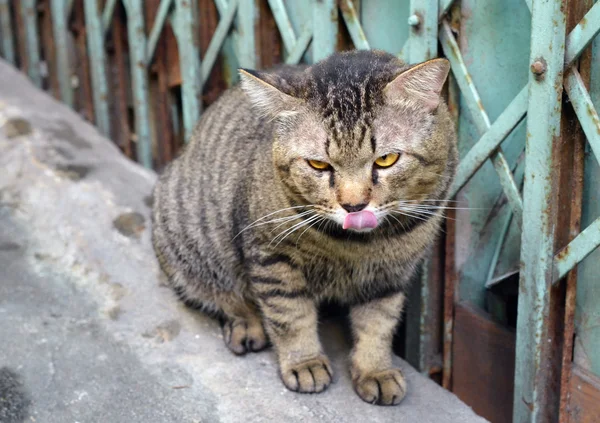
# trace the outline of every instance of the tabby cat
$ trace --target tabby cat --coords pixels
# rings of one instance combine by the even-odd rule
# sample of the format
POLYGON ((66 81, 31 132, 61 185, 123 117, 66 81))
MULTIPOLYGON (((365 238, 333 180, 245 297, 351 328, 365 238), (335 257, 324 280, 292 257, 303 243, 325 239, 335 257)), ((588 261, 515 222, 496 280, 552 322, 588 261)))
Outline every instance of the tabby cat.
POLYGON ((306 393, 322 392, 332 382, 332 369, 318 339, 318 304, 329 300, 348 305, 354 341, 350 370, 355 390, 364 401, 385 405, 398 404, 406 395, 406 382, 400 369, 392 367, 391 341, 402 311, 409 280, 439 232, 449 188, 458 162, 453 121, 440 94, 450 68, 446 59, 436 59, 410 67, 392 55, 378 51, 339 52, 309 67, 282 66, 269 72, 241 70, 241 84, 225 92, 203 115, 183 153, 164 170, 154 190, 153 243, 157 257, 175 292, 185 303, 221 317, 227 348, 239 355, 264 349, 270 340, 277 353, 281 379, 290 390, 306 393))

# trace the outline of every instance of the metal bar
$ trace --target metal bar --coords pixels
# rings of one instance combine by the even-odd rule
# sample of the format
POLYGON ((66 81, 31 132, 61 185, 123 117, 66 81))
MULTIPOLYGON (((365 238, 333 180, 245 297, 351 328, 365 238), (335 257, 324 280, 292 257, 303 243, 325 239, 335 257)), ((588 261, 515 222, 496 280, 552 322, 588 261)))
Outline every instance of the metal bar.
POLYGON ((237 26, 239 34, 236 43, 238 45, 237 54, 238 60, 241 67, 252 69, 256 69, 258 66, 257 53, 256 49, 257 43, 255 32, 258 15, 258 8, 254 0, 240 0, 239 6, 239 12, 237 15, 237 26))
POLYGON ((440 21, 452 6, 454 4, 455 0, 439 0, 439 9, 438 11, 440 21))
POLYGON ((340 10, 341 8, 343 18, 355 48, 360 49, 370 49, 370 46, 360 23, 358 15, 352 0, 340 0, 340 10))
MULTIPOLYGON (((467 107, 472 115, 474 123, 478 130, 483 134, 490 128, 490 121, 488 116, 484 109, 483 104, 462 57, 459 47, 448 23, 444 20, 440 32, 440 41, 446 58, 450 61, 454 75, 460 88, 467 107)), ((411 51, 413 46, 411 43, 411 51)))
POLYGON ((325 58, 335 52, 337 43, 338 29, 338 8, 336 0, 321 0, 313 3, 312 10, 313 8, 313 61, 316 62, 325 58))
POLYGON ((27 62, 27 71, 28 75, 35 85, 41 88, 42 82, 40 63, 40 55, 39 38, 37 20, 36 0, 22 0, 20 3, 20 8, 23 24, 25 27, 27 62))
POLYGON ((67 15, 66 4, 64 0, 51 0, 51 11, 53 23, 52 25, 56 48, 56 71, 59 84, 61 100, 72 108, 73 106, 73 90, 71 84, 71 70, 69 57, 68 38, 67 15))
POLYGON ((191 2, 188 0, 176 0, 176 18, 178 29, 177 39, 179 51, 180 67, 182 78, 182 102, 184 133, 185 141, 188 142, 194 127, 200 116, 202 105, 202 78, 198 36, 196 2, 191 2))
POLYGON ((120 146, 127 157, 133 159, 131 130, 129 125, 128 106, 127 102, 128 98, 128 86, 129 88, 125 47, 125 43, 127 36, 125 26, 125 22, 118 16, 111 27, 112 36, 114 44, 114 65, 116 69, 116 74, 113 87, 114 91, 113 97, 115 100, 115 114, 118 118, 113 127, 118 129, 116 138, 120 146))
POLYGON ((96 125, 102 134, 110 137, 110 118, 108 100, 108 90, 106 70, 106 59, 104 45, 104 30, 103 30, 97 3, 96 1, 84 1, 84 7, 87 41, 87 46, 89 53, 90 67, 93 92, 92 91, 96 125))
POLYGON ((410 0, 410 12, 409 23, 411 26, 409 33, 409 37, 411 48, 409 54, 410 63, 417 63, 437 57, 438 33, 438 10, 439 0, 410 0))
POLYGON ((283 0, 268 0, 268 3, 272 12, 286 51, 291 53, 296 43, 296 38, 295 33, 285 7, 283 0))
POLYGON ((137 142, 136 148, 138 161, 146 168, 152 168, 152 156, 150 124, 149 94, 146 55, 146 41, 144 19, 144 12, 142 0, 125 0, 128 23, 127 27, 130 56, 130 63, 132 83, 133 104, 135 115, 135 130, 137 142))
POLYGON ((522 223, 523 203, 520 191, 514 179, 513 173, 511 172, 510 167, 504 155, 499 148, 496 152, 492 154, 491 159, 503 190, 508 200, 515 215, 516 220, 519 224, 520 227, 522 223))
POLYGON ((302 33, 298 38, 294 47, 290 52, 285 62, 288 64, 298 64, 308 47, 311 41, 313 36, 312 31, 312 27, 307 26, 302 33))
POLYGON ((564 83, 565 88, 569 96, 569 98, 596 159, 600 161, 600 119, 588 92, 579 73, 574 66, 567 71, 564 83))
POLYGON ((565 68, 571 65, 592 41, 596 35, 600 32, 600 2, 596 2, 586 14, 579 24, 575 26, 566 39, 566 51, 564 64, 565 68))
POLYGON ((403 45, 400 51, 397 56, 400 59, 405 62, 408 62, 410 43, 410 38, 408 38, 403 45))
POLYGON ((156 47, 158 40, 163 29, 171 7, 173 0, 161 0, 151 31, 148 38, 146 53, 146 63, 151 63, 156 47))
POLYGON ((554 264, 553 281, 556 283, 561 279, 580 262, 600 246, 600 218, 597 218, 572 241, 557 254, 554 258, 554 264))
MULTIPOLYGON (((467 108, 471 111, 475 125, 483 136, 491 127, 489 118, 484 108, 477 90, 469 74, 461 54, 460 50, 448 23, 444 20, 442 24, 442 29, 440 32, 440 40, 445 54, 451 64, 453 72, 463 95, 467 108)), ((521 195, 500 146, 498 146, 490 158, 498 175, 505 194, 518 218, 520 218, 522 211, 522 202, 521 195)))
POLYGON ((107 0, 102 15, 102 26, 104 30, 105 36, 108 32, 114 13, 117 2, 117 0, 107 0))
POLYGON ((554 246, 554 227, 556 219, 556 192, 552 190, 552 184, 557 174, 558 159, 553 152, 560 134, 565 35, 565 17, 562 0, 533 1, 530 60, 532 71, 529 77, 529 99, 526 150, 526 174, 524 190, 523 228, 521 246, 521 267, 518 306, 513 421, 517 423, 554 421, 558 415, 559 408, 558 393, 554 386, 559 373, 551 364, 554 355, 552 339, 551 298, 552 271, 554 246))
POLYGON ((207 82, 219 52, 231 27, 238 8, 238 0, 231 0, 229 3, 228 9, 224 16, 222 16, 216 29, 212 37, 203 59, 201 67, 201 81, 202 87, 207 82))
POLYGON ((67 16, 65 17, 69 18, 73 11, 74 0, 67 0, 67 6, 66 8, 67 16))
MULTIPOLYGON (((407 348, 409 352, 418 351, 416 366, 421 373, 429 375, 432 366, 431 359, 434 355, 434 346, 430 329, 435 314, 434 299, 435 286, 436 282, 430 271, 432 265, 431 256, 423 264, 420 284, 417 285, 413 294, 415 302, 421 311, 416 315, 407 315, 407 348), (412 345, 417 339, 418 345, 412 345), (418 322, 412 320, 418 318, 418 322), (418 330, 418 336, 414 332, 418 330)), ((410 0, 410 16, 409 21, 411 28, 407 42, 411 42, 408 57, 410 63, 418 63, 435 58, 437 54, 438 35, 438 0, 410 0)))
POLYGON ((513 100, 462 160, 458 168, 456 177, 450 192, 451 197, 455 196, 458 191, 466 184, 475 173, 498 147, 501 143, 524 118, 527 112, 528 86, 526 85, 513 100))
POLYGON ((2 55, 4 59, 14 65, 16 63, 15 56, 13 33, 10 10, 10 0, 0 0, 0 31, 2 43, 1 45, 2 49, 2 55))
POLYGON ((500 237, 496 241, 496 246, 494 250, 494 254, 490 265, 486 279, 485 286, 487 288, 489 287, 490 283, 493 279, 494 275, 497 265, 499 257, 507 235, 508 235, 509 229, 515 213, 509 210, 505 218, 505 220, 502 226, 501 233, 500 237))

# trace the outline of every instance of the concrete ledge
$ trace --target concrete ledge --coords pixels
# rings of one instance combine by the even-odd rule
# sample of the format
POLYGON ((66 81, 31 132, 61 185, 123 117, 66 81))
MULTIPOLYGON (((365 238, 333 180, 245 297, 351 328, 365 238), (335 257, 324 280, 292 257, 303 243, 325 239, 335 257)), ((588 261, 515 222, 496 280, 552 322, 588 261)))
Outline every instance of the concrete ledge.
POLYGON ((287 391, 278 378, 273 351, 237 358, 224 347, 217 323, 184 308, 161 283, 161 276, 150 245, 149 196, 156 176, 123 157, 112 144, 70 110, 33 87, 25 77, 4 63, 0 65, 0 366, 5 367, 22 382, 17 394, 29 421, 46 422, 356 422, 484 422, 469 407, 398 359, 408 378, 409 395, 398 407, 377 407, 362 402, 352 390, 347 368, 348 344, 335 324, 323 327, 323 336, 336 373, 335 383, 322 395, 301 395, 287 391))

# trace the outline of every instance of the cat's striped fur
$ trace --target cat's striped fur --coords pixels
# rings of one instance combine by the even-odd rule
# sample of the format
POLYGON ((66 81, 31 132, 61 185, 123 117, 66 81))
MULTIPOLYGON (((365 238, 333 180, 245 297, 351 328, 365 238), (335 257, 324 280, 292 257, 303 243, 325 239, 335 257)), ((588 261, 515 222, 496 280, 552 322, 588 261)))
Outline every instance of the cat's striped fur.
POLYGON ((311 67, 282 67, 269 72, 242 72, 242 85, 229 90, 205 112, 184 152, 165 169, 154 190, 153 241, 157 256, 176 293, 188 303, 223 317, 225 344, 237 354, 260 350, 267 345, 267 334, 277 352, 282 380, 287 387, 298 392, 321 392, 331 383, 331 368, 317 335, 317 304, 326 299, 349 304, 354 343, 350 368, 356 392, 366 401, 382 404, 398 404, 406 393, 406 384, 400 370, 391 367, 391 341, 403 307, 408 281, 438 234, 447 193, 457 164, 455 132, 449 113, 439 95, 450 66, 440 58, 411 68, 389 54, 373 51, 338 53, 311 67), (370 209, 378 216, 379 226, 368 233, 342 229, 340 223, 347 211, 357 204, 370 209), (392 151, 402 153, 398 162, 388 169, 375 168, 373 160, 392 151), (307 158, 331 163, 333 170, 321 171, 309 167, 307 158))

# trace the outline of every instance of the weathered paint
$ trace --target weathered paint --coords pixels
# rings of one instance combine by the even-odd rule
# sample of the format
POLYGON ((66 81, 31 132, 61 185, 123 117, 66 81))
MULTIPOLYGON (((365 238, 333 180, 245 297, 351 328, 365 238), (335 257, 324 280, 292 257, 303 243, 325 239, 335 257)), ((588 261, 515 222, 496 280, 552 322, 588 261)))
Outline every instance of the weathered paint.
POLYGON ((106 136, 110 136, 110 121, 108 99, 108 87, 106 69, 106 55, 104 41, 104 31, 98 7, 98 2, 94 1, 85 1, 84 6, 87 40, 87 44, 89 55, 93 93, 93 99, 95 118, 95 122, 101 132, 106 136))
POLYGON ((176 7, 175 14, 177 25, 176 37, 179 50, 180 67, 182 75, 182 102, 184 133, 185 141, 187 143, 195 125, 199 119, 202 107, 202 76, 198 35, 196 6, 197 2, 188 0, 175 0, 176 7))
MULTIPOLYGON (((461 301, 468 301, 485 311, 485 280, 492 268, 510 268, 511 253, 519 250, 520 235, 517 219, 513 219, 506 239, 513 243, 502 248, 496 265, 494 261, 498 240, 502 238, 511 207, 507 205, 504 191, 498 181, 497 172, 490 160, 479 163, 487 152, 486 144, 494 138, 507 135, 499 144, 511 169, 515 171, 514 179, 516 187, 520 186, 517 176, 517 162, 523 150, 525 135, 524 119, 520 118, 527 96, 523 90, 528 84, 529 65, 528 61, 529 45, 521 40, 530 38, 530 14, 522 0, 509 0, 501 2, 487 2, 485 8, 478 7, 479 2, 471 0, 462 0, 458 43, 459 51, 445 47, 447 57, 452 61, 461 57, 465 68, 452 66, 457 80, 462 77, 458 129, 460 163, 479 168, 457 194, 456 199, 465 210, 457 210, 457 233, 456 262, 459 273, 459 296, 461 301), (475 88, 481 104, 485 105, 485 113, 492 124, 488 130, 477 101, 472 98, 470 84, 475 88), (521 119, 510 132, 511 116, 513 121, 521 119), (474 153, 470 153, 471 148, 475 148, 474 153)), ((461 185, 470 172, 460 167, 457 183, 461 185)), ((452 30, 442 29, 441 38, 452 34, 452 30)))
POLYGON ((150 125, 150 117, 148 83, 146 55, 146 41, 143 5, 141 0, 125 0, 128 23, 128 39, 130 47, 130 64, 132 84, 133 103, 135 115, 135 131, 137 142, 137 153, 138 161, 144 166, 151 169, 153 164, 152 155, 150 125))
POLYGON ((316 62, 326 57, 335 52, 337 43, 338 31, 338 21, 339 17, 337 4, 337 0, 316 0, 313 5, 312 11, 313 37, 313 47, 312 52, 313 56, 312 61, 316 62))
POLYGON ((161 0, 153 25, 148 38, 146 50, 146 63, 150 63, 152 61, 158 40, 163 30, 168 16, 172 8, 173 0, 161 0))
POLYGON ((42 85, 39 38, 39 34, 37 28, 37 13, 36 0, 20 0, 20 11, 22 19, 22 22, 25 28, 27 61, 27 72, 32 81, 40 88, 42 85))
POLYGON ((53 31, 56 53, 56 72, 59 84, 61 100, 72 108, 73 106, 73 91, 71 83, 71 67, 69 55, 67 17, 66 0, 51 0, 51 9, 53 25, 53 31))
POLYGON ((16 64, 12 23, 10 11, 10 0, 0 0, 0 27, 1 49, 3 58, 12 64, 16 64))
POLYGON ((257 68, 259 64, 257 56, 255 27, 256 27, 258 16, 258 9, 255 0, 239 0, 239 5, 237 17, 238 38, 237 39, 237 58, 241 67, 253 69, 257 68))
POLYGON ((567 70, 564 83, 566 91, 572 104, 593 153, 600 161, 600 119, 589 94, 577 70, 573 67, 567 70))
POLYGON ((527 130, 529 135, 526 145, 526 170, 524 193, 523 228, 521 250, 521 270, 518 309, 513 421, 517 423, 526 422, 545 422, 558 414, 558 394, 552 391, 557 369, 552 368, 553 345, 550 323, 550 302, 554 248, 554 231, 556 208, 556 191, 551 190, 558 164, 552 150, 560 134, 560 125, 565 39, 565 18, 561 0, 533 1, 530 63, 543 58, 547 67, 543 79, 539 79, 532 73, 529 79, 529 100, 527 130))
POLYGON ((594 38, 600 31, 600 2, 596 2, 582 20, 569 34, 566 41, 565 67, 570 66, 587 46, 591 43, 594 38))
MULTIPOLYGON (((578 273, 575 320, 576 334, 574 353, 575 361, 596 375, 600 377, 600 301, 600 283, 598 283, 598 275, 600 275, 600 249, 595 249, 578 267, 578 273)), ((586 228, 600 216, 600 166, 597 155, 586 153, 584 169, 585 173, 584 184, 582 220, 581 227, 586 228)), ((595 105, 600 105, 600 37, 597 37, 593 43, 592 56, 592 65, 590 81, 590 96, 595 105)), ((596 6, 600 3, 596 2, 596 6)))
POLYGON ((360 22, 358 14, 352 0, 340 0, 340 7, 344 21, 352 39, 354 46, 358 49, 369 49, 370 47, 360 22))
POLYGON ((221 18, 202 61, 201 68, 201 83, 203 87, 208 79, 218 55, 233 23, 238 7, 238 0, 230 0, 227 10, 221 18))

